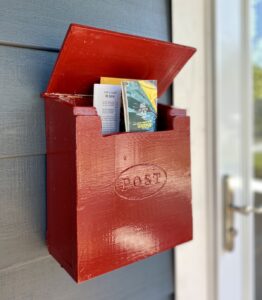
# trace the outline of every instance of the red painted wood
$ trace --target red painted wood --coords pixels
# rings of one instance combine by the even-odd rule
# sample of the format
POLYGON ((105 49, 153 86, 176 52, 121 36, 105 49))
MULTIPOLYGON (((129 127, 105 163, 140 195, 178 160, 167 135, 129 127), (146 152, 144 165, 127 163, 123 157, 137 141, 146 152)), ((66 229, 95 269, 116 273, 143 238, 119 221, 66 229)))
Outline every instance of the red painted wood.
MULTIPOLYGON (((172 108, 165 105, 158 105, 158 132, 119 133, 106 136, 101 136, 101 122, 92 103, 92 98, 79 95, 63 95, 58 93, 70 92, 83 93, 83 84, 91 85, 96 76, 104 75, 95 71, 95 61, 91 69, 95 75, 89 74, 86 82, 83 78, 86 60, 80 52, 86 48, 75 50, 84 61, 79 71, 79 64, 71 62, 69 66, 65 65, 66 57, 73 55, 70 43, 65 42, 48 87, 48 92, 44 93, 46 112, 47 158, 47 242, 49 251, 77 282, 81 282, 176 246, 192 238, 191 186, 190 171, 190 121, 184 110, 172 108)), ((136 43, 148 43, 159 47, 158 59, 163 56, 161 51, 177 54, 177 48, 150 40, 138 38, 136 43)), ((82 37, 87 35, 82 33, 83 27, 70 28, 68 36, 73 32, 74 41, 79 46, 82 37), (75 38, 79 29, 81 38, 75 38)), ((113 76, 129 77, 130 73, 124 74, 123 69, 119 67, 120 73, 116 73, 115 69, 108 63, 108 73, 112 67, 113 76)), ((159 86, 164 90, 171 74, 166 75, 157 67, 158 71, 166 78, 159 86)), ((125 43, 122 35, 104 32, 119 39, 119 45, 125 43)), ((91 40, 94 29, 84 28, 88 32, 91 40)), ((129 40, 137 39, 135 37, 125 36, 129 40)), ((87 51, 88 59, 92 59, 91 53, 87 51)), ((132 60, 131 55, 129 63, 132 70, 132 60)), ((151 72, 147 78, 155 78, 151 72)), ((174 61, 174 70, 179 67, 174 61)), ((93 41, 96 44, 97 33, 93 41)), ((99 42, 96 47, 102 47, 99 42)), ((85 45, 85 38, 81 43, 85 45)), ((115 51, 111 50, 112 57, 115 51)))
POLYGON ((192 233, 191 198, 190 179, 190 166, 189 117, 173 117, 173 124, 176 130, 148 133, 129 133, 102 137, 100 133, 100 123, 98 118, 89 119, 80 115, 76 120, 76 128, 78 195, 77 204, 78 217, 77 221, 78 259, 78 280, 82 281, 104 273, 168 249, 191 239, 192 233))
POLYGON ((188 60, 195 52, 194 48, 156 40, 140 37, 79 25, 72 24, 68 31, 49 83, 47 93, 92 94, 93 90, 93 84, 100 81, 100 76, 141 79, 156 79, 158 82, 158 89, 159 97, 162 95, 172 82, 174 78, 188 60))
POLYGON ((75 117, 73 113, 73 106, 69 105, 65 102, 55 101, 54 98, 46 98, 45 104, 46 114, 46 138, 47 156, 47 233, 46 237, 49 251, 76 280, 77 274, 75 267, 75 262, 77 258, 76 248, 77 244, 76 235, 76 219, 77 215, 76 210, 76 190, 77 186, 76 173, 76 153, 75 149, 76 143, 76 128, 75 117))

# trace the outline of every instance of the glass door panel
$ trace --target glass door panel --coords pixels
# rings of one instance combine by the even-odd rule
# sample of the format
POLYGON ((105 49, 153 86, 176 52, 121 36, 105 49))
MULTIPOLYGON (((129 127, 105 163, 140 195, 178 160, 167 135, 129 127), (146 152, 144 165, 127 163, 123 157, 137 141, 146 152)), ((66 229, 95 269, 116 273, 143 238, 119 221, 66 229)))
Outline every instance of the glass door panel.
MULTIPOLYGON (((254 141, 253 150, 254 172, 254 188, 255 206, 262 206, 262 0, 252 0, 252 51, 253 73, 254 116, 254 141)), ((262 215, 255 215, 255 262, 256 294, 256 299, 258 300, 262 299, 262 228, 262 215)))

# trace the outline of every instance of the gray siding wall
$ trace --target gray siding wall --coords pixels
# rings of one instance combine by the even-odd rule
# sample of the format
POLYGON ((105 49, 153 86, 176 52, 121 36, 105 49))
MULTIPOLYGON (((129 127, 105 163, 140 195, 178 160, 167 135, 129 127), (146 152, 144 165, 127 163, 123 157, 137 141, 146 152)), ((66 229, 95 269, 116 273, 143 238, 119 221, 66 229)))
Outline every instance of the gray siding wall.
MULTIPOLYGON (((165 300, 173 298, 173 263, 171 250, 99 277, 79 285, 75 284, 69 276, 48 253, 45 244, 45 145, 44 107, 39 95, 45 89, 60 46, 70 23, 79 23, 166 40, 170 40, 170 1, 160 0, 150 0, 146 1, 134 0, 123 1, 119 0, 55 0, 20 1, 16 0, 0 0, 0 170, 0 300, 7 300, 39 300, 46 299, 53 300, 66 299, 71 300, 84 299, 93 300, 106 299, 165 300)), ((168 92, 161 102, 170 102, 170 96, 168 92)))

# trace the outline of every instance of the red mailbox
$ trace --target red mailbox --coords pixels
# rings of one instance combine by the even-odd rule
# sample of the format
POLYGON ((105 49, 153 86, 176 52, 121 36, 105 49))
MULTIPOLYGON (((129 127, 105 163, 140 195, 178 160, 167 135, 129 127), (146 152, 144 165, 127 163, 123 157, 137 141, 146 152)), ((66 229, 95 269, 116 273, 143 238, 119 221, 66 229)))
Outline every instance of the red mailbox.
POLYGON ((137 261, 168 249, 192 239, 191 185, 190 172, 190 130, 189 117, 185 115, 185 111, 162 105, 158 106, 158 132, 118 133, 105 136, 101 135, 101 121, 92 105, 92 96, 82 96, 92 94, 93 84, 98 83, 101 76, 158 80, 159 97, 164 93, 182 67, 193 54, 196 49, 166 42, 78 25, 71 25, 68 31, 45 93, 47 152, 47 242, 49 251, 77 282, 83 281, 137 261))

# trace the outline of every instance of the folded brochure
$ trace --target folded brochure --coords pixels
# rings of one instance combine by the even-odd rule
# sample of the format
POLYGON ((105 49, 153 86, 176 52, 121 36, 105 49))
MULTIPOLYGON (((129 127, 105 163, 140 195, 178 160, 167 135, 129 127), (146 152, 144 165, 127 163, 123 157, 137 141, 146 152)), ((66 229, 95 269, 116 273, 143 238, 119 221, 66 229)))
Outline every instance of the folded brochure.
POLYGON ((120 122, 120 118, 121 96, 121 86, 108 84, 94 84, 94 93, 93 104, 96 108, 97 112, 101 119, 102 127, 102 134, 109 134, 119 132, 120 122))

